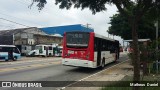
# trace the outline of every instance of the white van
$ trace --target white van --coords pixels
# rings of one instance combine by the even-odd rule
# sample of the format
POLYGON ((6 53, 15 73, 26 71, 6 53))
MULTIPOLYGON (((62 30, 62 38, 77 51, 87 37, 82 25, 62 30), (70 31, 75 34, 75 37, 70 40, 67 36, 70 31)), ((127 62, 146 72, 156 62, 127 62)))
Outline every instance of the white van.
POLYGON ((36 45, 35 48, 35 50, 30 51, 28 54, 28 56, 45 56, 43 57, 49 56, 53 56, 53 50, 54 46, 52 45, 36 45))

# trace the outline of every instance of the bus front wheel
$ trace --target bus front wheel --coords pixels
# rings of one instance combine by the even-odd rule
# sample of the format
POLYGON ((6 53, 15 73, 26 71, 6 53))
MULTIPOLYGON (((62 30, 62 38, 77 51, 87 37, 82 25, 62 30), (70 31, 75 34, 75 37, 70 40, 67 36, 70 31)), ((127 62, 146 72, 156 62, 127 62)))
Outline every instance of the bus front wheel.
POLYGON ((13 59, 13 61, 17 61, 17 57, 15 56, 13 59))

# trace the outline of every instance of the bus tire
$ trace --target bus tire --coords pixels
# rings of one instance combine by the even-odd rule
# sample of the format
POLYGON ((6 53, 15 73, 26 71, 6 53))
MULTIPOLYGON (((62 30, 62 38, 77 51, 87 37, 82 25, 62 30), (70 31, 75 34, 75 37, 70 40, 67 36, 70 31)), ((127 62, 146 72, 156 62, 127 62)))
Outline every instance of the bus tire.
POLYGON ((101 69, 104 69, 105 65, 105 59, 103 57, 101 65, 101 69))
POLYGON ((13 61, 17 61, 17 57, 15 56, 14 55, 13 61))

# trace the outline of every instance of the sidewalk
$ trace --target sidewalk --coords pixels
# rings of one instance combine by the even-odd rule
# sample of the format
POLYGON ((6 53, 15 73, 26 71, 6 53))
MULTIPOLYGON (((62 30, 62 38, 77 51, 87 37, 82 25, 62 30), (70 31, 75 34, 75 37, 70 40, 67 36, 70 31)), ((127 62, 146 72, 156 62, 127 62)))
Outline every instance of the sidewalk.
MULTIPOLYGON (((129 76, 133 75, 133 73, 132 68, 133 68, 129 63, 129 61, 127 61, 122 63, 121 63, 117 65, 111 67, 105 70, 104 70, 99 73, 95 74, 90 77, 86 78, 80 81, 118 81, 122 79, 126 76, 129 75, 129 76)), ((99 90, 103 87, 65 87, 64 90, 99 90)))

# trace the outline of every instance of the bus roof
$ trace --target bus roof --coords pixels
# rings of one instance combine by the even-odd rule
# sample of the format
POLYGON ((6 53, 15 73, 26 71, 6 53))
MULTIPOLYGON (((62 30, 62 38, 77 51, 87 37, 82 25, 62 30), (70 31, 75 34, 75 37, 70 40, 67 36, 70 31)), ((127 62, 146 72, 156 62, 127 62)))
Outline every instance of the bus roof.
MULTIPOLYGON (((138 39, 138 43, 139 42, 151 41, 150 39, 138 39)), ((123 40, 126 42, 132 42, 134 40, 123 40)))
POLYGON ((0 45, 0 47, 17 47, 14 45, 0 45))
POLYGON ((115 40, 101 35, 95 33, 95 37, 102 38, 100 39, 105 39, 111 41, 115 41, 115 40))

